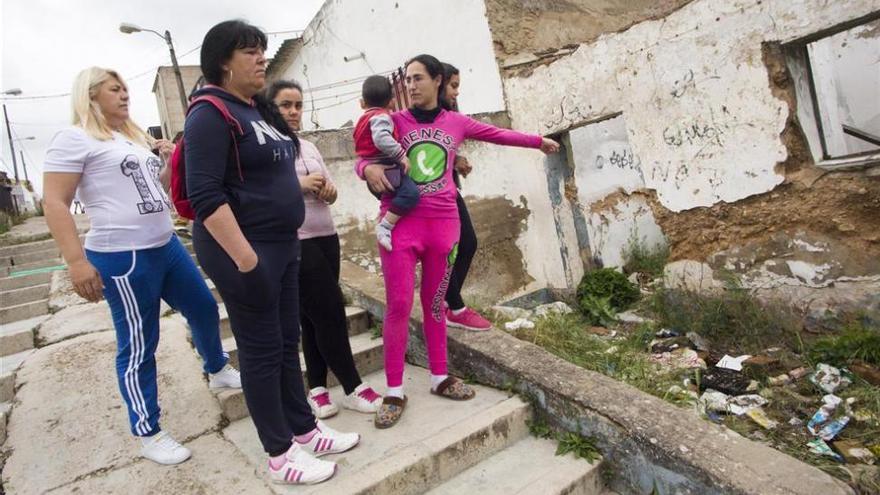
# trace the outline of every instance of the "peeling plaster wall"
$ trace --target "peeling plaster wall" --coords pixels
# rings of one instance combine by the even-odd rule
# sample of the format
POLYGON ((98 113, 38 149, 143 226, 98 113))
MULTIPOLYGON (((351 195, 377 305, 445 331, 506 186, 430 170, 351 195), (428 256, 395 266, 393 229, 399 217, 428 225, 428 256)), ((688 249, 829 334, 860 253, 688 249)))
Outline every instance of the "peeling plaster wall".
POLYGON ((480 0, 372 0, 368 2, 352 0, 328 0, 302 35, 302 46, 281 67, 273 68, 273 78, 294 79, 300 82, 305 90, 303 126, 306 130, 339 128, 357 120, 361 112, 359 102, 362 79, 375 73, 386 73, 403 65, 408 58, 423 53, 429 53, 458 67, 462 73, 463 91, 459 101, 461 111, 469 114, 502 111, 504 107, 501 78, 496 62, 484 3, 480 0), (346 62, 345 57, 354 58, 346 62))
POLYGON ((626 119, 629 143, 641 162, 645 188, 655 190, 660 205, 674 212, 726 202, 733 202, 771 190, 785 180, 776 166, 788 156, 780 137, 788 116, 788 106, 771 93, 761 50, 762 41, 791 41, 879 9, 877 0, 854 0, 833 3, 819 0, 757 1, 700 0, 690 3, 662 20, 639 23, 623 33, 607 35, 546 66, 536 67, 528 77, 510 77, 504 83, 513 127, 545 134, 562 131, 620 111, 626 119))

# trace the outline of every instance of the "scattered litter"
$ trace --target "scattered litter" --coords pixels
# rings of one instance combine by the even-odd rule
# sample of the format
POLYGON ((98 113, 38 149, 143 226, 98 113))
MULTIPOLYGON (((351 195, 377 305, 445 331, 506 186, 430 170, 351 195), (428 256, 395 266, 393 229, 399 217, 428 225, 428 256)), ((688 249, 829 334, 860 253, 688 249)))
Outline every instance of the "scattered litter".
POLYGON ((710 347, 707 340, 695 332, 687 332, 686 336, 698 351, 709 351, 710 347))
POLYGON ((766 429, 772 429, 778 426, 778 422, 773 420, 768 417, 762 408, 758 407, 759 408, 754 408, 747 411, 746 415, 756 423, 762 427, 766 429))
POLYGON ((646 323, 651 322, 654 320, 647 319, 635 313, 635 312, 631 310, 626 312, 618 313, 615 317, 620 321, 626 323, 646 323))
POLYGON ((769 368, 775 366, 779 364, 779 360, 778 358, 765 355, 755 355, 757 356, 752 356, 745 360, 744 364, 749 366, 753 366, 761 368, 769 368))
POLYGON ((803 420, 800 420, 802 419, 796 417, 792 417, 788 422, 791 426, 796 426, 794 427, 802 426, 803 424, 803 420))
POLYGON ((855 362, 850 365, 849 368, 852 372, 869 383, 875 386, 880 386, 880 370, 878 367, 862 362, 855 362))
POLYGON ((655 336, 662 339, 675 337, 679 337, 681 334, 673 329, 664 328, 655 333, 655 336))
POLYGON ((833 442, 834 447, 844 458, 848 463, 860 463, 872 465, 875 463, 875 456, 871 451, 858 441, 852 440, 841 440, 833 442))
POLYGON ((616 346, 610 346, 605 352, 605 354, 613 354, 617 352, 618 351, 618 347, 616 346))
POLYGON ((656 353, 671 352, 681 348, 688 348, 690 343, 688 339, 684 337, 670 337, 672 338, 653 339, 650 344, 651 353, 656 353))
POLYGON ((847 416, 830 422, 818 432, 818 436, 824 440, 829 441, 836 437, 846 426, 851 419, 847 416))
POLYGON ((853 412, 852 416, 855 421, 860 422, 872 422, 877 421, 877 417, 866 409, 858 409, 853 412))
POLYGON ((751 381, 749 378, 738 372, 723 368, 711 367, 705 373, 700 382, 701 389, 714 389, 733 396, 745 394, 751 381))
POLYGON ((722 368, 737 371, 741 371, 743 362, 751 357, 750 355, 744 355, 737 357, 730 356, 725 354, 716 364, 716 368, 722 368))
POLYGON ((765 405, 769 402, 759 395, 752 394, 733 397, 728 400, 727 411, 740 417, 750 411, 756 409, 760 409, 761 406, 765 405))
POLYGON ((843 388, 851 383, 850 379, 842 375, 839 369, 826 364, 818 364, 815 373, 810 376, 810 381, 815 384, 821 389, 827 393, 832 394, 839 388, 843 388))
POLYGON ((787 373, 792 380, 798 380, 805 376, 809 373, 809 369, 805 367, 800 367, 790 371, 787 373))
POLYGON ((586 332, 594 335, 605 336, 612 336, 616 333, 604 327, 598 326, 591 326, 586 328, 586 332))
POLYGON ((669 352, 656 353, 651 356, 651 360, 665 368, 671 369, 688 368, 705 368, 706 364, 704 360, 700 358, 694 350, 687 348, 682 348, 669 352))
POLYGON ((772 386, 780 386, 788 384, 792 381, 788 374, 782 374, 775 377, 768 378, 768 384, 772 386))
POLYGON ((808 448, 809 447, 810 451, 816 454, 829 456, 840 462, 843 462, 843 457, 838 454, 831 449, 824 440, 820 439, 815 439, 807 443, 808 448))
POLYGON ((545 317, 554 314, 568 314, 573 312, 572 307, 561 301, 557 301, 552 303, 542 305, 535 307, 535 315, 538 317, 545 317))
POLYGON ((532 314, 528 310, 521 308, 517 307, 497 305, 492 307, 491 310, 499 317, 512 320, 520 318, 527 318, 532 314))
POLYGON ((714 423, 718 424, 723 423, 723 418, 719 413, 712 411, 706 413, 707 418, 714 423))
POLYGON ((820 429, 830 420, 834 413, 834 412, 841 402, 840 398, 832 394, 829 394, 823 397, 823 405, 812 417, 808 423, 807 427, 810 433, 814 435, 819 435, 820 429))
POLYGON ((759 387, 759 383, 755 380, 751 380, 749 383, 748 387, 746 389, 747 392, 753 392, 758 391, 759 387))
POLYGON ((707 414, 711 412, 726 412, 729 399, 731 398, 728 395, 718 391, 709 389, 705 391, 699 398, 699 404, 703 411, 707 414))
POLYGON ((513 321, 505 323, 505 328, 510 331, 521 329, 533 329, 535 326, 534 322, 525 318, 519 318, 513 321))

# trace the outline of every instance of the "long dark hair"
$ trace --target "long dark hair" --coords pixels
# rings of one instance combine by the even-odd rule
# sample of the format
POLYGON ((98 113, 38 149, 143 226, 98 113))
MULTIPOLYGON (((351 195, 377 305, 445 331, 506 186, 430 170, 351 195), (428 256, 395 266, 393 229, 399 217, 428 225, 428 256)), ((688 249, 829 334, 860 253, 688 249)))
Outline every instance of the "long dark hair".
POLYGON ((418 62, 423 65, 431 78, 434 79, 440 76, 441 80, 438 90, 438 106, 444 108, 445 92, 445 86, 447 81, 443 65, 436 57, 428 54, 422 54, 414 57, 407 61, 405 65, 406 68, 414 62, 418 62))
POLYGON ((295 89, 299 91, 302 96, 304 93, 302 87, 298 82, 291 80, 277 80, 270 85, 266 92, 266 96, 269 101, 273 102, 278 93, 287 89, 295 89))
MULTIPOLYGON (((442 62, 444 77, 443 83, 444 85, 444 97, 445 95, 445 89, 446 85, 450 82, 452 77, 456 75, 460 75, 460 70, 451 64, 444 62, 442 62)), ((453 105, 447 102, 445 98, 440 104, 446 110, 458 112, 457 103, 453 105)))
MULTIPOLYGON (((236 49, 259 47, 265 51, 267 47, 267 38, 264 32, 259 28, 241 20, 232 20, 219 23, 210 29, 205 35, 200 54, 200 67, 205 80, 212 85, 222 86, 224 81, 224 72, 223 65, 230 60, 236 49)), ((299 143, 295 133, 290 130, 276 106, 264 96, 258 93, 252 97, 256 108, 265 121, 287 136, 293 138, 295 156, 299 155, 299 143)))

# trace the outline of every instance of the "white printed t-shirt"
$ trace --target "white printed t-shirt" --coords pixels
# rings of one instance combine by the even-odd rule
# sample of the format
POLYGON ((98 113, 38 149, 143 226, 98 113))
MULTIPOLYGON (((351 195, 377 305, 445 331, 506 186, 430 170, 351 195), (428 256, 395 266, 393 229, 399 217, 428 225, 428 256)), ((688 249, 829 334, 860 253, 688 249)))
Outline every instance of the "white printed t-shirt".
POLYGON ((85 242, 86 249, 101 252, 113 252, 161 247, 170 240, 173 230, 170 214, 171 206, 157 177, 162 164, 158 157, 142 146, 115 132, 112 140, 102 141, 91 137, 80 127, 71 127, 56 134, 49 146, 43 172, 82 173, 76 194, 84 206, 91 223, 85 242))

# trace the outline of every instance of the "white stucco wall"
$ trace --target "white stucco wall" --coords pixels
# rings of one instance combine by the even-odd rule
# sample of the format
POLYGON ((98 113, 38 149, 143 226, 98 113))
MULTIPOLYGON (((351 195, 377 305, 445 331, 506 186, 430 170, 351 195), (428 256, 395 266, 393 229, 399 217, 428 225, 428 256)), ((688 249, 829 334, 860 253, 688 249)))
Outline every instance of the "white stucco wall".
POLYGON ((530 76, 505 80, 508 108, 514 127, 546 134, 560 131, 621 111, 626 119, 629 142, 635 155, 640 158, 645 187, 656 190, 660 203, 675 212, 725 201, 730 202, 771 190, 784 180, 773 168, 787 156, 780 137, 789 111, 785 104, 771 94, 761 49, 762 41, 791 41, 880 9, 878 0, 854 0, 831 2, 816 0, 762 1, 697 0, 662 20, 643 22, 624 32, 604 36, 593 43, 581 46, 575 53, 546 66, 536 68, 530 76))
POLYGON ((307 130, 340 128, 349 121, 356 121, 361 112, 358 101, 363 77, 378 73, 385 73, 403 65, 408 58, 423 53, 431 54, 458 67, 462 73, 463 82, 460 109, 468 114, 499 111, 504 109, 501 79, 495 57, 483 0, 450 0, 441 2, 434 0, 372 0, 368 2, 355 0, 328 0, 303 34, 303 46, 287 66, 280 70, 281 78, 300 80, 305 90, 303 128, 307 130), (362 51, 365 57, 346 62, 343 58, 357 56, 362 51))

